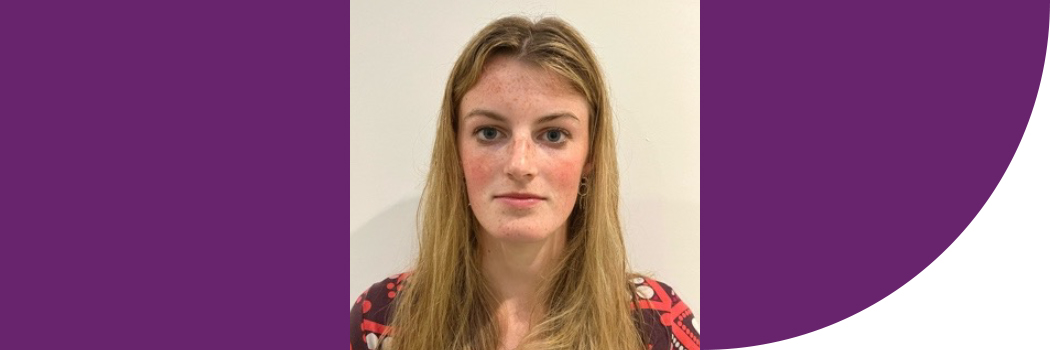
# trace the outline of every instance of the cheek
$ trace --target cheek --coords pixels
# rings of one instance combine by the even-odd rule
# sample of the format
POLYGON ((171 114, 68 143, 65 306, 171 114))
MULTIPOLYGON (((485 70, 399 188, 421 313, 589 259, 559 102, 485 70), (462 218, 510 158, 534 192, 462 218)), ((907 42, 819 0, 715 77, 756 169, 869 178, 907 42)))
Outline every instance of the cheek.
POLYGON ((493 170, 491 162, 485 160, 488 159, 476 153, 472 153, 468 151, 463 153, 462 166, 468 190, 468 194, 472 197, 479 195, 488 185, 492 180, 493 174, 493 170))
POLYGON ((558 194, 566 201, 575 200, 576 193, 578 189, 580 178, 582 171, 582 167, 578 161, 572 160, 560 160, 555 163, 550 172, 553 187, 556 187, 558 194))

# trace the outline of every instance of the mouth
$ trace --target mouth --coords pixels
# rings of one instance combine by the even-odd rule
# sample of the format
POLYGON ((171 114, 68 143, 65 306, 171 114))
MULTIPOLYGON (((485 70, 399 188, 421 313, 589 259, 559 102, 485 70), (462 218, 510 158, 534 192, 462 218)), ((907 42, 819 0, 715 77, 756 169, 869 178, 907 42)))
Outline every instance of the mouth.
POLYGON ((547 199, 538 195, 527 193, 506 193, 495 196, 496 201, 513 208, 522 209, 530 208, 547 199))

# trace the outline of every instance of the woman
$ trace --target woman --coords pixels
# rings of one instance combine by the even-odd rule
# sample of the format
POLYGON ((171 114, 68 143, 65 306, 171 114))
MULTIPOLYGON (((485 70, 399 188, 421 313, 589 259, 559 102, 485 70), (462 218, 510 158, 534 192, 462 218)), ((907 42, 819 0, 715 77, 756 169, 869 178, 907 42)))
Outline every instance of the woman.
POLYGON ((618 213, 619 189, 614 139, 606 87, 593 53, 577 31, 558 19, 548 18, 534 23, 521 17, 507 17, 491 23, 474 37, 456 62, 446 86, 429 174, 420 209, 420 253, 413 271, 376 283, 356 300, 351 313, 352 349, 698 349, 693 314, 667 285, 629 272, 618 213))

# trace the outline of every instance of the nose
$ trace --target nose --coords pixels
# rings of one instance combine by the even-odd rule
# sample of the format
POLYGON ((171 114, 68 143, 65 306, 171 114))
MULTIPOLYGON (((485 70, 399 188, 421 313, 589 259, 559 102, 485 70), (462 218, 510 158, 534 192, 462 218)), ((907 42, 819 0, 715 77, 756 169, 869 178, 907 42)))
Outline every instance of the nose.
POLYGON ((506 170, 507 175, 516 180, 521 181, 529 180, 535 176, 537 171, 535 160, 535 146, 528 137, 516 137, 511 145, 510 154, 510 160, 507 165, 506 170))

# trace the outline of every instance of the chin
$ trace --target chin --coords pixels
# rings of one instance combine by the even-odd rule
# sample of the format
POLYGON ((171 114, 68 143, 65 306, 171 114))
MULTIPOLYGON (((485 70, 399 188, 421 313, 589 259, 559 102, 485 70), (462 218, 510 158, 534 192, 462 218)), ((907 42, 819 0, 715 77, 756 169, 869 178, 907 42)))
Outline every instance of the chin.
POLYGON ((492 232, 491 236, 497 240, 505 242, 522 243, 529 243, 542 242, 550 237, 555 228, 551 227, 539 228, 502 227, 501 227, 498 229, 489 232, 492 232))

